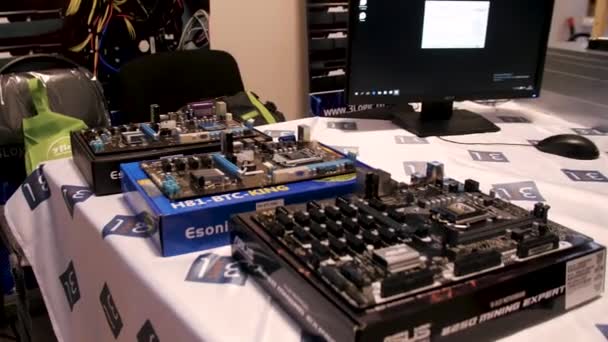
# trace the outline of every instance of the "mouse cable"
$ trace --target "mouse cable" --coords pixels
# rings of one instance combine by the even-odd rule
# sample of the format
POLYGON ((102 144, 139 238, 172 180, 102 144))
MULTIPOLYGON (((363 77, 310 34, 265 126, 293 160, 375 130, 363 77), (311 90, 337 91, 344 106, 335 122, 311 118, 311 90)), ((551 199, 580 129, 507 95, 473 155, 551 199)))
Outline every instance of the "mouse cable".
POLYGON ((440 136, 435 137, 443 141, 455 144, 464 145, 474 145, 495 146, 518 146, 533 147, 535 146, 531 144, 515 143, 474 143, 460 142, 452 140, 447 139, 440 136))

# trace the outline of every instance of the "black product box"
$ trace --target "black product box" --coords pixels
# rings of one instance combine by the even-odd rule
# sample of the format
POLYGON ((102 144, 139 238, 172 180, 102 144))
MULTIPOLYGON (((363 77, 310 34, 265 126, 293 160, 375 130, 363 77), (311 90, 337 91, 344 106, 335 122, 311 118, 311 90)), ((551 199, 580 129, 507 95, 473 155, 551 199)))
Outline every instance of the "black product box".
POLYGON ((259 228, 254 228, 240 217, 234 217, 231 222, 233 255, 290 316, 300 323, 305 333, 326 341, 375 341, 392 342, 447 341, 486 341, 510 334, 556 316, 599 297, 604 290, 606 249, 593 242, 533 259, 526 263, 513 265, 466 279, 452 285, 414 295, 365 311, 356 311, 340 300, 295 257, 259 228))
MULTIPOLYGON (((179 155, 185 155, 214 152, 221 150, 221 145, 219 141, 191 144, 139 151, 101 155, 95 155, 84 139, 80 132, 71 132, 70 136, 71 140, 73 159, 75 163, 91 187, 96 196, 100 196, 121 193, 121 181, 122 175, 120 171, 120 164, 148 160, 158 159, 166 156, 179 155)), ((268 141, 272 140, 272 138, 254 129, 255 137, 260 137, 268 141)))

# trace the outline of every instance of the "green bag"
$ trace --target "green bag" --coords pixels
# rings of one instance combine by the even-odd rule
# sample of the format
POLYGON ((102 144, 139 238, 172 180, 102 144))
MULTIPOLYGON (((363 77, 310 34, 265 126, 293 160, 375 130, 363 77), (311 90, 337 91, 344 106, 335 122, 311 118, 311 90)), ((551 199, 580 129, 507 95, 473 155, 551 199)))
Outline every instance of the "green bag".
POLYGON ((23 128, 25 147, 25 161, 27 174, 29 174, 43 162, 56 159, 71 157, 70 132, 76 130, 87 128, 86 124, 81 120, 57 113, 52 112, 49 106, 47 93, 44 85, 39 78, 34 78, 27 81, 37 115, 23 119, 23 128))

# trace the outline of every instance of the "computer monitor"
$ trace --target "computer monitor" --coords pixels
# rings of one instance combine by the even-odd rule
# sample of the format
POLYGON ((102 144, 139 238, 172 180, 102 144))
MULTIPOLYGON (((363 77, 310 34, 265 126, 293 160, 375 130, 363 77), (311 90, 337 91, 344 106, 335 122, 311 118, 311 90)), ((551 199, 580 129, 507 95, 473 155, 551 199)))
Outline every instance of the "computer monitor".
POLYGON ((350 0, 348 75, 347 91, 349 104, 398 104, 422 102, 421 114, 407 113, 393 117, 396 123, 419 136, 454 135, 499 131, 499 127, 475 113, 453 109, 453 101, 525 98, 539 97, 554 0, 478 0, 474 1, 446 0, 350 0))

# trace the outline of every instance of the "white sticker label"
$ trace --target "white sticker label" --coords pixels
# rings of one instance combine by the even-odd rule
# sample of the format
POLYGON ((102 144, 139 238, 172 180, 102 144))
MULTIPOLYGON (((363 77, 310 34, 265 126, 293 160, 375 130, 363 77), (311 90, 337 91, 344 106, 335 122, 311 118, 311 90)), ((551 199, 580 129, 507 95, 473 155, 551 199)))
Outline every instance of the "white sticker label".
POLYGON ((256 211, 265 211, 273 209, 280 206, 284 206, 284 200, 282 199, 277 199, 279 200, 275 200, 269 201, 256 203, 256 211))
POLYGON ((566 266, 566 299, 565 306, 566 310, 599 296, 604 290, 605 268, 605 251, 602 251, 568 262, 566 266))

